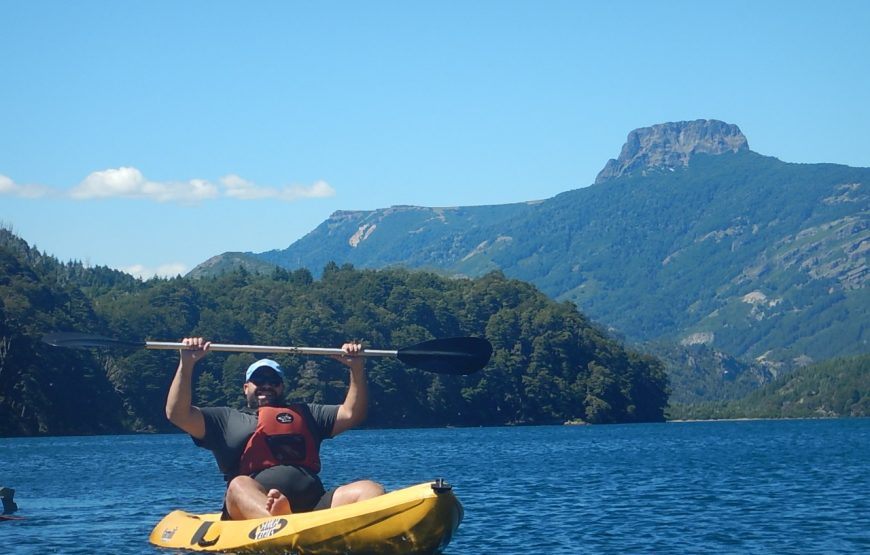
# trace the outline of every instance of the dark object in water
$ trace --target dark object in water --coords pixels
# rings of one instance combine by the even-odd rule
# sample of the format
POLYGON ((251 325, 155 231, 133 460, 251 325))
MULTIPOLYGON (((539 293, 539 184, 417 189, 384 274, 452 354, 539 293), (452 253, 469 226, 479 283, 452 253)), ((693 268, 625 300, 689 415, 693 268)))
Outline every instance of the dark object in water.
POLYGON ((14 489, 6 487, 0 487, 0 500, 2 500, 3 514, 10 514, 18 510, 18 506, 13 499, 15 491, 14 489))

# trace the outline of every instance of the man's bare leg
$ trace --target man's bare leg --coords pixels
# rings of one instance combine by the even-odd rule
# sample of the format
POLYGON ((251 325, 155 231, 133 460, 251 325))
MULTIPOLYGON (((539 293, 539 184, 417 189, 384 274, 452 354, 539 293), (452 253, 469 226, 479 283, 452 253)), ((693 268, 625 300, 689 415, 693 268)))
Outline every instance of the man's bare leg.
POLYGON ((226 508, 231 519, 236 520, 267 517, 292 513, 289 501, 282 493, 274 489, 268 491, 260 484, 248 476, 238 476, 231 481, 226 492, 226 508))
POLYGON ((344 485, 337 488, 333 495, 331 507, 335 507, 353 503, 379 496, 384 494, 384 489, 382 485, 370 480, 362 480, 344 485))

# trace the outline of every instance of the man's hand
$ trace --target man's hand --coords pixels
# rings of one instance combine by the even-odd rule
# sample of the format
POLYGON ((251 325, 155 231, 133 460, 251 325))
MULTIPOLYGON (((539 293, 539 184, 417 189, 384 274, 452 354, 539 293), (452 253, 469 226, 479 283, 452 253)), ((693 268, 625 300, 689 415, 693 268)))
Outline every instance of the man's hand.
POLYGON ((359 355, 363 350, 362 342, 352 342, 344 343, 341 348, 345 354, 333 357, 334 358, 352 370, 360 370, 364 368, 365 362, 365 357, 359 355))
POLYGON ((189 337, 183 339, 182 342, 185 346, 185 348, 180 349, 180 354, 181 364, 187 367, 192 367, 201 359, 206 356, 212 344, 201 337, 189 337))

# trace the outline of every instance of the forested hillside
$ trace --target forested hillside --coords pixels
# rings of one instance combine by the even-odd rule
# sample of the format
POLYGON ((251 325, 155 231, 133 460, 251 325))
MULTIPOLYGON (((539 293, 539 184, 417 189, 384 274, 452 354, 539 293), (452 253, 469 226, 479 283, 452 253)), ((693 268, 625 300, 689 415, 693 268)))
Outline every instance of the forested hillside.
MULTIPOLYGON (((140 282, 121 272, 60 262, 27 246, 7 230, 0 231, 0 348, 0 435, 95 433, 140 430, 171 431, 163 413, 164 398, 178 359, 174 352, 137 350, 124 352, 84 351, 49 347, 39 342, 45 331, 78 330, 129 339, 175 340, 194 333, 224 343, 283 345, 336 346, 353 337, 374 348, 397 348, 431 338, 467 335, 486 336, 496 349, 486 369, 470 376, 443 376, 412 369, 391 358, 369 360, 372 405, 367 425, 377 427, 546 423, 580 420, 596 423, 662 420, 667 400, 667 379, 658 360, 631 352, 589 322, 571 303, 556 303, 532 286, 492 272, 476 279, 447 279, 430 273, 401 270, 360 270, 328 263, 318 281, 306 270, 254 274, 242 269, 199 280, 181 278, 140 282)), ((289 371, 291 398, 340 403, 346 387, 346 370, 329 358, 275 356, 289 371)), ((254 360, 254 355, 213 353, 200 364, 196 388, 197 403, 204 405, 240 404, 243 369, 254 360)))
MULTIPOLYGON (((306 268, 316 275, 329 260, 365 268, 401 267, 434 269, 448 275, 479 276, 494 270, 533 284, 554 299, 574 301, 582 312, 633 342, 663 341, 707 346, 737 358, 789 369, 814 360, 867 352, 870 335, 870 269, 866 256, 870 245, 870 169, 830 164, 791 164, 750 151, 736 126, 727 126, 728 136, 719 137, 723 127, 715 122, 683 122, 642 129, 646 142, 628 143, 619 162, 613 160, 595 185, 569 191, 543 201, 508 205, 442 208, 399 206, 364 212, 338 212, 309 234, 285 249, 256 254, 260 259, 289 269, 306 268), (686 143, 686 133, 695 129, 695 143, 686 143), (710 146, 722 143, 727 147, 717 151, 710 146)), ((208 273, 203 266, 194 275, 208 273)))
POLYGON ((870 354, 853 357, 834 359, 805 367, 778 379, 743 398, 726 402, 713 402, 689 406, 684 405, 676 406, 670 411, 671 417, 697 419, 747 418, 807 418, 830 417, 870 417, 870 354))
POLYGON ((748 362, 724 353, 704 344, 684 345, 663 342, 645 343, 641 350, 662 360, 667 368, 671 394, 669 400, 671 404, 685 404, 702 403, 706 401, 723 401, 741 398, 770 382, 781 374, 787 374, 789 370, 778 369, 770 365, 752 361, 748 362))
POLYGON ((85 352, 51 349, 40 343, 41 334, 47 329, 105 329, 85 291, 99 292, 107 288, 120 292, 135 284, 135 280, 128 275, 103 268, 85 269, 79 264, 59 264, 53 257, 42 255, 6 230, 0 230, 0 369, 0 435, 48 433, 94 433, 123 431, 125 418, 121 398, 113 387, 100 360, 85 352))

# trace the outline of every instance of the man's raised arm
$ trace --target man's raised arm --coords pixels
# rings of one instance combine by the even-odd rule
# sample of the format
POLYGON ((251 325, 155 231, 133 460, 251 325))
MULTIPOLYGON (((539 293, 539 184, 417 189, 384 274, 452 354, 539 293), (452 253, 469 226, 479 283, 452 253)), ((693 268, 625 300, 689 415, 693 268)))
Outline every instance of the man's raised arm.
POLYGON ((182 341, 188 348, 181 349, 178 367, 168 392, 165 410, 167 418, 176 426, 197 439, 203 439, 205 435, 205 422, 202 414, 198 408, 192 405, 192 378, 196 363, 207 354, 210 344, 201 338, 186 338, 182 341))
POLYGON ((342 346, 342 350, 348 354, 336 358, 350 369, 349 386, 345 400, 339 408, 333 428, 333 437, 362 423, 366 418, 368 407, 368 388, 365 367, 365 357, 354 355, 362 350, 362 345, 358 343, 347 343, 342 346))

